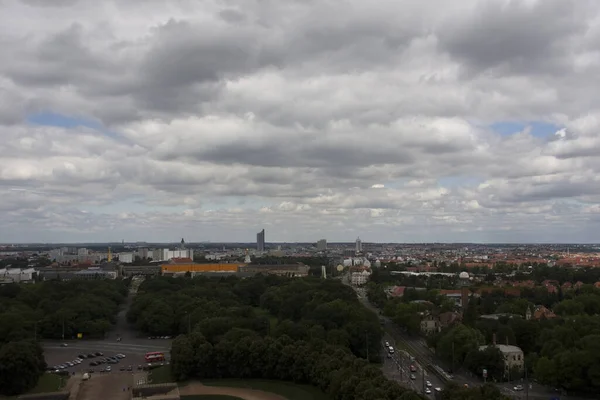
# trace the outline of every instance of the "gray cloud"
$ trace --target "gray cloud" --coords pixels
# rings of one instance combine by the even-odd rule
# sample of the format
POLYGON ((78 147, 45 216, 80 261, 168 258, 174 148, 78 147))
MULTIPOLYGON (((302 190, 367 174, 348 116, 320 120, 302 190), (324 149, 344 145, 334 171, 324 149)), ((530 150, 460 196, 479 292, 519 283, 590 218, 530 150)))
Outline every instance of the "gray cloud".
POLYGON ((359 235, 367 240, 430 241, 596 241, 600 221, 599 158, 600 103, 593 82, 600 80, 598 2, 466 0, 459 3, 386 0, 375 5, 351 0, 341 7, 337 2, 160 0, 102 3, 84 0, 53 3, 5 0, 0 18, 0 42, 8 55, 0 66, 0 241, 67 240, 168 240, 169 231, 193 240, 251 240, 258 227, 266 227, 270 240, 350 240, 359 235), (565 130, 543 136, 529 130, 500 135, 488 127, 508 121, 547 122, 565 130), (101 128, 39 126, 27 122, 29 115, 49 112, 93 122, 101 128))

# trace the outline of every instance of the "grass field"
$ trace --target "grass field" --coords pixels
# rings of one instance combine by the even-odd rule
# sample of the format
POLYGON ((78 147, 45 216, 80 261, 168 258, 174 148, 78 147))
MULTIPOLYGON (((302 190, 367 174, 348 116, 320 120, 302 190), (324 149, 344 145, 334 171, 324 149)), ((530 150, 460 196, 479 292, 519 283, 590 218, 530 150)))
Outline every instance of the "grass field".
POLYGON ((249 380, 227 379, 220 379, 218 380, 202 380, 201 383, 207 386, 234 387, 239 388, 246 388, 260 390, 277 394, 290 400, 330 400, 328 396, 317 388, 309 385, 301 385, 283 381, 265 380, 249 380))
POLYGON ((225 395, 192 395, 190 396, 181 396, 181 400, 242 400, 238 397, 236 397, 225 395))
MULTIPOLYGON (((60 391, 64 386, 68 378, 67 376, 61 380, 61 376, 54 374, 46 373, 41 376, 36 385, 32 390, 27 392, 26 394, 32 394, 53 392, 60 391)), ((0 400, 9 399, 17 399, 19 396, 4 396, 0 395, 0 400)))
POLYGON ((46 373, 39 378, 37 385, 27 394, 53 392, 58 391, 63 388, 68 378, 69 377, 60 378, 62 377, 56 374, 46 373))
POLYGON ((165 365, 151 370, 149 376, 149 383, 154 384, 166 383, 175 382, 171 374, 171 369, 170 365, 165 365))

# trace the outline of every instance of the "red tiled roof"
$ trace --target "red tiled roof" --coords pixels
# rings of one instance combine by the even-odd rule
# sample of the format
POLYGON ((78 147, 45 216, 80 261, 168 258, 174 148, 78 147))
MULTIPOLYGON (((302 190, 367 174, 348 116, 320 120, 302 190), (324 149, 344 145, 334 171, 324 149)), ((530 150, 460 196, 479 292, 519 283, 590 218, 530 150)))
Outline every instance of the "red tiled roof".
POLYGON ((459 295, 461 294, 461 290, 455 289, 442 289, 441 291, 440 289, 440 294, 445 295, 459 295))

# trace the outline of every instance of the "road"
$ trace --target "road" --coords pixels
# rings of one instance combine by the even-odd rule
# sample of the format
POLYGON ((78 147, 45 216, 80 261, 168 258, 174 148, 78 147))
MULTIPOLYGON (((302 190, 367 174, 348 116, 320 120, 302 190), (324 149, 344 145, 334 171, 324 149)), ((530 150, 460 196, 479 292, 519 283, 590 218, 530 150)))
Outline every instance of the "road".
MULTIPOLYGON (((435 388, 444 386, 442 382, 434 375, 430 373, 426 369, 428 363, 423 361, 416 352, 400 340, 395 332, 393 324, 387 320, 384 329, 384 337, 382 341, 383 348, 386 341, 395 348, 395 352, 390 359, 388 353, 385 349, 381 351, 385 356, 382 370, 387 377, 400 383, 402 386, 410 388, 433 399, 433 394, 426 394, 427 387, 426 382, 431 382, 431 392, 435 388), (415 372, 410 371, 411 364, 416 368, 415 372), (413 374, 415 379, 410 379, 413 374)), ((358 298, 364 306, 372 311, 379 316, 379 310, 368 302, 364 289, 353 287, 357 293, 358 298)), ((352 287, 347 276, 341 278, 343 283, 352 287)))

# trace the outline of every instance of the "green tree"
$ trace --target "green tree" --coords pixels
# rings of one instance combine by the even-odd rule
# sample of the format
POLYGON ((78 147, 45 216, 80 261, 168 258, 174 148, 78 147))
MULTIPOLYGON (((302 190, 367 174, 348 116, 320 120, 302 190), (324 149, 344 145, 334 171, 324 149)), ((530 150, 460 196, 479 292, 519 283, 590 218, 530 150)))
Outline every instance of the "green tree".
POLYGON ((476 329, 468 327, 462 324, 459 324, 443 335, 436 344, 436 353, 448 362, 452 362, 454 366, 461 365, 464 361, 467 355, 472 349, 476 349, 485 343, 483 335, 476 329))
POLYGON ((44 372, 46 365, 43 354, 43 350, 38 343, 31 341, 14 341, 3 345, 0 349, 0 393, 7 395, 13 395, 22 393, 34 387, 40 377, 44 372))

